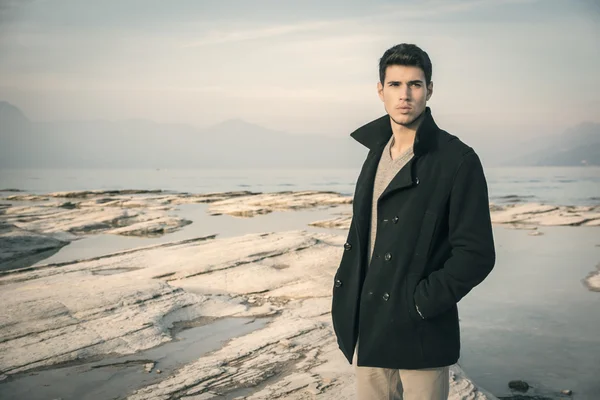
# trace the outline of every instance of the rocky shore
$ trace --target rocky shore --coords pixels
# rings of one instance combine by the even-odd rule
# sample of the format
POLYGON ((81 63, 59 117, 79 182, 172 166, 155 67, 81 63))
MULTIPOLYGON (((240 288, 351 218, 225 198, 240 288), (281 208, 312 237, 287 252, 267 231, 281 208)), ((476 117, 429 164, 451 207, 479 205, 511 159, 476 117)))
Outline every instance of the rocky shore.
MULTIPOLYGON (((264 327, 227 341, 219 348, 161 377, 160 381, 126 394, 130 400, 153 399, 215 400, 238 393, 244 399, 307 399, 317 397, 324 399, 355 399, 352 369, 338 350, 330 320, 331 283, 343 250, 345 235, 341 232, 349 227, 351 198, 336 193, 311 191, 270 193, 238 192, 216 193, 202 195, 156 191, 86 191, 33 195, 20 193, 3 198, 0 209, 0 301, 3 305, 0 321, 0 381, 16 383, 22 374, 74 362, 84 363, 116 355, 132 355, 174 341, 174 327, 202 319, 209 321, 225 318, 269 318, 264 327), (277 211, 346 206, 337 218, 315 222, 311 225, 340 229, 340 234, 308 232, 301 227, 297 230, 251 234, 219 239, 217 234, 134 248, 93 258, 50 264, 40 263, 45 256, 88 234, 105 233, 117 235, 151 237, 173 232, 192 222, 176 216, 177 205, 207 202, 210 215, 228 215, 245 218, 277 211)), ((527 228, 551 225, 600 226, 600 209, 596 207, 556 207, 528 204, 491 206, 493 222, 527 228)), ((451 377, 451 399, 491 399, 495 398, 470 380, 460 366, 454 365, 451 377)), ((154 373, 162 368, 159 360, 139 360, 154 373)), ((590 287, 598 287, 598 273, 586 279, 590 287)))

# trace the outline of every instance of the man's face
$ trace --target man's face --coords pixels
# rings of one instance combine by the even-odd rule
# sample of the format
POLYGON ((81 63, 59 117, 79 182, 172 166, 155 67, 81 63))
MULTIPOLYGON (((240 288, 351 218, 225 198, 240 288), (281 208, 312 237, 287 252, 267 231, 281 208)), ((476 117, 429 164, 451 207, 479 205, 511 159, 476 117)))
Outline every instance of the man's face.
POLYGON ((426 103, 431 97, 433 90, 433 84, 431 81, 428 88, 426 87, 424 71, 421 68, 412 66, 391 65, 386 68, 385 81, 383 85, 378 81, 378 91, 380 99, 384 102, 385 109, 395 123, 401 125, 410 127, 413 122, 422 114, 426 107, 426 103))

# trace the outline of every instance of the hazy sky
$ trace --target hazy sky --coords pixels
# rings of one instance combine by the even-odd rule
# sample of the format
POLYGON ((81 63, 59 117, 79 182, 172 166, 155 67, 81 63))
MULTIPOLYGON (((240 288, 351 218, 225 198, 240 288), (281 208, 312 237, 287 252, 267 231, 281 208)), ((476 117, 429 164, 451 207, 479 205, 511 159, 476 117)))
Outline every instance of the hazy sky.
POLYGON ((240 118, 263 126, 293 133, 318 133, 342 135, 385 112, 376 92, 378 60, 386 49, 400 42, 416 43, 429 53, 433 64, 434 95, 429 103, 439 124, 454 133, 486 131, 495 137, 517 138, 522 135, 560 130, 582 121, 600 121, 600 7, 597 0, 459 0, 367 1, 330 0, 286 1, 220 0, 209 1, 83 0, 0 0, 0 98, 18 106, 33 120, 129 119, 138 118, 162 122, 181 122, 203 127, 231 118, 240 118))

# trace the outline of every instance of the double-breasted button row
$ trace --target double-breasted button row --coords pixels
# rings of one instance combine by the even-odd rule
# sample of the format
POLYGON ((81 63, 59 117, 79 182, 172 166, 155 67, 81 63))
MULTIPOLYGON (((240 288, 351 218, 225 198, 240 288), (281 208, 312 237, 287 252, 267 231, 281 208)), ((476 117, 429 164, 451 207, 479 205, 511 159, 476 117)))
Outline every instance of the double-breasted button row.
MULTIPOLYGON (((388 301, 390 297, 389 293, 385 292, 384 292, 382 296, 382 298, 384 301, 388 301)), ((368 294, 369 296, 373 296, 373 291, 369 291, 368 294)))
MULTIPOLYGON (((385 253, 384 256, 383 255, 385 261, 390 261, 392 258, 392 254, 388 252, 389 253, 385 253)), ((382 257, 378 254, 375 254, 375 259, 376 257, 378 259, 382 257)))

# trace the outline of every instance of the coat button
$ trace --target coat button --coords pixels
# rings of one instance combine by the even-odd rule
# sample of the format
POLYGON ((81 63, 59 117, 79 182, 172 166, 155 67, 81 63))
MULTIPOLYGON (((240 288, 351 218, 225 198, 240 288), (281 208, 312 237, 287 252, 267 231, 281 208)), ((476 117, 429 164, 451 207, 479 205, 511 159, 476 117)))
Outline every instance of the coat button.
POLYGON ((339 279, 335 281, 335 287, 339 287, 338 288, 342 286, 342 284, 341 279, 340 281, 339 279))
POLYGON ((416 185, 419 185, 420 181, 418 177, 416 177, 415 182, 416 185))
POLYGON ((392 254, 390 253, 386 253, 385 256, 384 255, 386 261, 390 261, 392 258, 392 254))
POLYGON ((396 225, 397 222, 398 224, 399 218, 398 216, 394 216, 393 221, 396 225))
POLYGON ((345 243, 344 246, 345 250, 347 250, 347 251, 351 249, 352 247, 353 246, 349 243, 345 243))
POLYGON ((384 301, 388 301, 389 297, 390 297, 388 293, 384 293, 382 297, 384 301))

